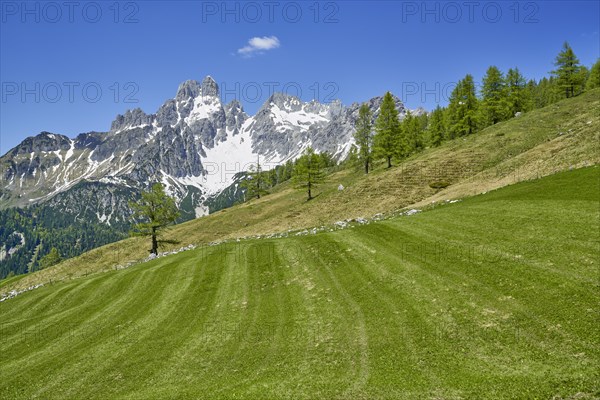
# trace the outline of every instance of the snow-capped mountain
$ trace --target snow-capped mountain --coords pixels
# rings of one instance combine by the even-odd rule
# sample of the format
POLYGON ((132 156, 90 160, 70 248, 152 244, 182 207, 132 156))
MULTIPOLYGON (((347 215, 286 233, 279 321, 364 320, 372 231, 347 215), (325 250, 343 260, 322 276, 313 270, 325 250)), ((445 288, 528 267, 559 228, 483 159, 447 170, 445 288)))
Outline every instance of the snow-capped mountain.
MULTIPOLYGON (((249 169, 259 155, 264 166, 268 168, 298 157, 308 145, 320 152, 329 151, 338 159, 345 158, 353 142, 354 123, 358 115, 359 103, 344 107, 338 100, 329 104, 305 102, 291 95, 274 93, 254 116, 247 115, 238 101, 222 104, 218 86, 210 76, 201 82, 190 80, 179 85, 175 98, 166 101, 153 115, 136 108, 116 117, 109 132, 83 133, 73 139, 62 135, 45 132, 27 139, 0 158, 1 177, 0 205, 4 207, 15 205, 21 206, 43 202, 54 203, 60 198, 63 209, 72 210, 75 216, 90 215, 90 206, 100 222, 122 221, 125 202, 154 181, 162 181, 191 217, 209 213, 211 200, 235 187, 236 176, 249 169), (89 201, 80 204, 84 196, 91 196, 89 201)), ((367 102, 377 116, 382 98, 376 97, 367 102)), ((402 117, 407 111, 400 100, 395 101, 402 117)))

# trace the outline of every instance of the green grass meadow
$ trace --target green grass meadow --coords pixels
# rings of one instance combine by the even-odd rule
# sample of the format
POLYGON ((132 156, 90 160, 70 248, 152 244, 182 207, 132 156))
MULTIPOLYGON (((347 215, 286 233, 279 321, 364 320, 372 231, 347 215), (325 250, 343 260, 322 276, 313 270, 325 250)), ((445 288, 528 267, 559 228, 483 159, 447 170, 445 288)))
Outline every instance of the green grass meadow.
POLYGON ((420 213, 332 232, 268 240, 249 240, 199 248, 137 266, 45 286, 0 303, 0 398, 5 399, 426 399, 586 399, 600 398, 599 263, 599 167, 589 167, 517 184, 450 204, 432 206, 420 213))

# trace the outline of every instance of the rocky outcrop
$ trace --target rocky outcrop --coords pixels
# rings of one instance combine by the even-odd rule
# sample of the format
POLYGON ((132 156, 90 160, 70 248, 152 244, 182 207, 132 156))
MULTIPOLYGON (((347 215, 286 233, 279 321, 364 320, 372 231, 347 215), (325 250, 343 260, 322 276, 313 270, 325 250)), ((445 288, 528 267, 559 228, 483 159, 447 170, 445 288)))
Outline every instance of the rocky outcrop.
POLYGON ((115 132, 123 130, 128 128, 139 127, 150 125, 153 124, 154 116, 145 114, 140 108, 136 108, 132 110, 128 110, 124 115, 118 115, 112 123, 111 126, 111 132, 115 132))

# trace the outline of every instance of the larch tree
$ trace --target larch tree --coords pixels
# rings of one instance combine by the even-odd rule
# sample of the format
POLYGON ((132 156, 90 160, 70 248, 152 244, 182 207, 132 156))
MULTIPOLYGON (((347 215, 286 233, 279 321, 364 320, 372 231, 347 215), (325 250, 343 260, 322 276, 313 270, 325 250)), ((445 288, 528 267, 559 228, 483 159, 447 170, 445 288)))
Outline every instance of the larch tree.
POLYGON ((506 75, 506 118, 508 119, 514 117, 517 112, 525 112, 530 111, 533 106, 533 100, 529 88, 525 79, 518 69, 518 68, 510 69, 508 71, 506 75))
POLYGON ((481 103, 481 121, 483 127, 495 124, 503 120, 505 116, 506 101, 505 98, 505 80, 502 72, 495 66, 490 66, 487 71, 483 79, 481 91, 482 100, 481 103))
POLYGON ((398 155, 399 142, 401 131, 399 116, 393 97, 390 92, 386 92, 380 107, 380 112, 375 124, 375 129, 376 133, 374 137, 374 152, 377 157, 386 158, 388 168, 392 167, 392 158, 398 155))
POLYGON ((267 180, 270 175, 264 172, 260 163, 260 158, 258 155, 256 164, 251 165, 248 173, 246 178, 241 182, 241 186, 245 191, 245 195, 246 199, 256 198, 259 199, 263 195, 267 193, 265 188, 267 185, 267 180))
POLYGON ((565 42, 561 51, 557 56, 554 64, 557 70, 551 71, 557 79, 559 88, 562 90, 566 98, 573 97, 576 95, 578 90, 583 83, 581 80, 581 76, 580 72, 581 68, 579 61, 570 45, 566 42, 565 42))
POLYGON ((133 216, 136 221, 142 220, 135 224, 131 233, 134 236, 151 237, 152 246, 150 253, 156 255, 158 254, 158 245, 164 243, 178 243, 173 240, 159 240, 159 236, 162 234, 163 230, 174 223, 178 219, 180 214, 178 210, 174 199, 166 194, 163 184, 157 183, 152 186, 150 190, 142 193, 139 202, 130 201, 129 206, 134 212, 133 216))
POLYGON ((444 123, 444 110, 438 105, 430 115, 429 122, 427 130, 428 132, 429 144, 434 147, 438 147, 444 139, 444 134, 445 130, 444 123))
POLYGON ((450 98, 448 108, 448 128, 451 138, 454 138, 475 133, 477 130, 478 120, 477 115, 479 102, 476 96, 475 85, 472 75, 467 74, 463 80, 459 81, 457 85, 452 92, 450 98))
POLYGON ((296 162, 292 179, 296 188, 302 189, 307 191, 308 200, 313 199, 313 189, 320 183, 324 182, 324 173, 322 169, 322 161, 318 154, 315 153, 312 147, 308 147, 300 158, 296 162))
POLYGON ((402 121, 401 126, 401 133, 399 153, 400 157, 404 158, 409 156, 415 152, 421 150, 423 146, 422 139, 422 126, 420 118, 408 112, 402 121))

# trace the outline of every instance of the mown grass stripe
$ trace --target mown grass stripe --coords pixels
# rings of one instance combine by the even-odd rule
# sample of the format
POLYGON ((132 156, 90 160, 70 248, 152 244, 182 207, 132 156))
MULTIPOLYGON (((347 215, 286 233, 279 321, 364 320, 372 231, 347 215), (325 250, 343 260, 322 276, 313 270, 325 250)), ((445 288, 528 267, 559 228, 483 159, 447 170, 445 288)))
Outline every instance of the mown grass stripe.
POLYGON ((598 202, 576 191, 600 177, 597 167, 574 172, 508 188, 415 215, 329 233, 267 240, 250 240, 195 250, 123 270, 66 282, 25 293, 0 305, 6 340, 0 341, 0 398, 121 398, 128 399, 189 398, 368 399, 414 398, 499 399, 592 396, 600 392, 598 311, 597 240, 588 234, 598 227, 598 202), (18 329, 33 333, 39 326, 56 327, 56 335, 34 342, 18 336, 18 329), (572 187, 572 202, 567 196, 551 201, 538 193, 558 188, 572 187), (451 244, 441 255, 426 250, 443 237, 451 244), (490 247, 488 252, 465 251, 481 244, 490 247), (493 225, 481 223, 482 215, 494 215, 493 225), (212 329, 217 322, 225 329, 212 329))

